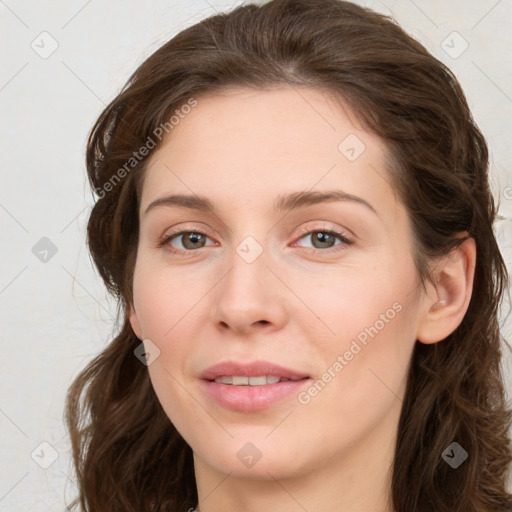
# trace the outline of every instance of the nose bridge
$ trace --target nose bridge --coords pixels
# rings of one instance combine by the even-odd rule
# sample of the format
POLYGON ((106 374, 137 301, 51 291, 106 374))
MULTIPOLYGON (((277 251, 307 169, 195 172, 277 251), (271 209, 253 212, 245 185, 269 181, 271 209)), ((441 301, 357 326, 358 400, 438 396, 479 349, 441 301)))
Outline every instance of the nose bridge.
POLYGON ((269 263, 268 258, 268 251, 264 246, 264 240, 261 244, 253 235, 248 235, 233 248, 233 252, 230 257, 230 265, 231 269, 226 276, 226 288, 223 294, 230 293, 241 294, 251 301, 262 293, 265 294, 268 285, 267 281, 269 272, 266 266, 269 263))
POLYGON ((266 266, 269 265, 269 252, 264 241, 260 243, 255 236, 247 235, 234 247, 229 259, 230 270, 225 274, 214 298, 215 303, 212 308, 213 320, 217 323, 221 322, 239 331, 244 331, 254 324, 260 322, 279 324, 283 319, 283 301, 278 298, 279 292, 277 283, 271 282, 276 279, 266 266))
POLYGON ((251 265, 258 260, 265 259, 267 258, 261 258, 264 252, 269 252, 264 249, 264 245, 265 241, 261 240, 262 236, 258 236, 261 242, 257 240, 254 236, 248 235, 236 246, 235 251, 239 258, 248 265, 251 265))

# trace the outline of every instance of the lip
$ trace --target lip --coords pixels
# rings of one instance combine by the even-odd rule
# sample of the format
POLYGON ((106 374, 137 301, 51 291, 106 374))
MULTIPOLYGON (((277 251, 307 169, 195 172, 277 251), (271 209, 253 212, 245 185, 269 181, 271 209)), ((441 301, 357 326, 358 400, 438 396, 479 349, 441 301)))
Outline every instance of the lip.
POLYGON ((297 396, 303 387, 311 381, 310 377, 295 381, 288 381, 258 386, 243 385, 239 386, 220 383, 214 381, 202 380, 201 385, 203 391, 221 405, 229 409, 247 412, 253 412, 268 408, 275 404, 286 397, 292 395, 297 396))
POLYGON ((308 375, 276 364, 264 361, 247 364, 226 361, 210 367, 201 374, 201 385, 203 392, 228 409, 247 412, 253 412, 268 408, 287 397, 293 394, 297 395, 303 387, 312 380, 308 375), (239 386, 214 382, 214 379, 221 376, 244 376, 253 377, 262 375, 283 377, 294 380, 258 386, 243 385, 239 386))
POLYGON ((246 376, 250 377, 263 376, 276 376, 296 380, 303 379, 310 376, 304 373, 284 367, 275 363, 264 361, 258 361, 250 363, 240 363, 229 361, 224 361, 210 367, 203 372, 200 377, 204 380, 211 381, 218 377, 225 376, 246 376))

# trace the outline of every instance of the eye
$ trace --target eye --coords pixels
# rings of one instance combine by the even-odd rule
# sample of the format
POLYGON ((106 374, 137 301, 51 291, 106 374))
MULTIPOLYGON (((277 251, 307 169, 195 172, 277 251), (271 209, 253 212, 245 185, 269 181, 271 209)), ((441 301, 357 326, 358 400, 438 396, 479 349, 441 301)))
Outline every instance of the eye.
POLYGON ((174 253, 192 251, 195 249, 199 249, 205 246, 205 242, 208 237, 204 232, 193 230, 195 231, 182 231, 165 236, 159 243, 159 247, 169 246, 169 250, 174 253), (172 243, 175 239, 178 240, 182 239, 181 243, 182 247, 175 248, 172 243))
MULTIPOLYGON (((309 237, 313 245, 312 249, 314 250, 331 249, 338 246, 347 246, 352 244, 353 242, 343 234, 337 231, 329 229, 322 230, 321 228, 317 230, 308 230, 303 232, 307 233, 298 240, 301 240, 309 237), (340 240, 340 244, 335 244, 336 239, 340 240)), ((338 249, 333 250, 342 250, 346 247, 341 247, 338 249)))
MULTIPOLYGON (((208 235, 198 230, 182 231, 165 235, 158 243, 159 247, 167 246, 170 252, 177 254, 178 253, 192 252, 195 250, 200 249, 206 246, 206 240, 211 238, 208 235), (176 247, 172 242, 179 241, 181 247, 176 247)), ((353 241, 340 232, 330 229, 326 229, 308 230, 306 229, 302 231, 303 234, 299 240, 310 237, 314 247, 305 248, 310 250, 326 252, 342 250, 353 243, 353 241), (335 242, 337 238, 341 242, 337 244, 335 242), (342 246, 337 249, 333 247, 342 246)), ((212 245, 219 245, 214 242, 212 245)))

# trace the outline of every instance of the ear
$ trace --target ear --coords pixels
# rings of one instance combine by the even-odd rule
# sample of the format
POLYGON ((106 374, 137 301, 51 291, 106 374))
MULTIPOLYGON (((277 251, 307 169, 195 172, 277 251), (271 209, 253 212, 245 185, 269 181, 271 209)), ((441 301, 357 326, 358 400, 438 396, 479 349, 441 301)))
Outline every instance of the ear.
POLYGON ((418 327, 417 340, 425 344, 431 344, 441 341, 455 331, 462 321, 469 305, 472 294, 476 259, 476 241, 472 238, 468 238, 458 247, 442 258, 439 265, 435 271, 435 286, 428 295, 425 301, 425 307, 418 327))
POLYGON ((141 340, 143 339, 142 334, 141 328, 138 320, 137 315, 133 306, 133 304, 130 304, 129 308, 128 317, 129 320, 132 328, 136 336, 141 340))

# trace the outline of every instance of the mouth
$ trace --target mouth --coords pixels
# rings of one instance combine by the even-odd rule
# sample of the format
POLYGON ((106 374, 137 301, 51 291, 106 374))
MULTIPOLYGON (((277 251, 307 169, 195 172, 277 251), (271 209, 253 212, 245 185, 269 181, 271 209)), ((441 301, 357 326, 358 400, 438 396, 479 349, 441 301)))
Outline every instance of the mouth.
POLYGON ((214 382, 234 386, 261 386, 280 383, 281 382, 294 382, 307 379, 309 377, 300 377, 290 378, 271 375, 263 376, 220 376, 213 379, 206 379, 210 382, 214 382))
POLYGON ((275 376, 228 376, 224 375, 211 379, 202 379, 202 389, 206 396, 217 404, 229 410, 249 413, 253 413, 274 407, 282 401, 291 399, 307 386, 311 379, 307 377, 301 377, 291 378, 275 376))
POLYGON ((208 381, 237 386, 254 386, 301 380, 310 377, 306 373, 279 365, 275 363, 266 361, 259 360, 252 362, 247 362, 223 361, 203 371, 199 378, 208 381))

